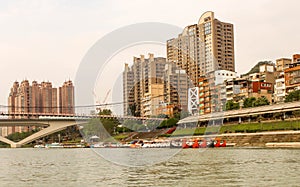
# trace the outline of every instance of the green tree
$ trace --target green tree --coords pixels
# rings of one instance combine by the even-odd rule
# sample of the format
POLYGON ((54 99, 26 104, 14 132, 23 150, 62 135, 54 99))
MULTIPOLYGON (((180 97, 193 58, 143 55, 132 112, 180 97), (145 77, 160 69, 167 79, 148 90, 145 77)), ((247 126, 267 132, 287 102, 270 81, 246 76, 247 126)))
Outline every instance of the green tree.
POLYGON ((25 132, 19 132, 13 133, 7 136, 6 138, 7 138, 13 141, 17 142, 22 140, 38 131, 39 130, 31 130, 33 131, 25 132))
POLYGON ((172 127, 177 126, 177 123, 179 120, 175 118, 171 118, 167 120, 165 120, 156 128, 159 129, 169 128, 172 127))
POLYGON ((245 98, 243 104, 243 108, 248 108, 261 106, 268 105, 270 104, 269 100, 264 96, 257 98, 253 97, 247 98, 245 98))
POLYGON ((127 120, 125 121, 124 121, 122 125, 129 129, 133 130, 131 131, 136 131, 143 128, 144 127, 145 127, 142 122, 143 121, 137 120, 127 120))
POLYGON ((177 108, 179 107, 175 106, 173 112, 174 110, 174 113, 173 118, 177 119, 179 121, 181 119, 183 119, 192 115, 187 111, 185 111, 177 108))
POLYGON ((100 115, 111 115, 112 113, 113 112, 109 109, 104 109, 100 111, 99 114, 100 115))
POLYGON ((169 116, 165 114, 160 114, 156 116, 152 116, 155 118, 155 117, 160 118, 169 118, 169 116))
POLYGON ((285 102, 289 102, 298 101, 300 100, 300 90, 295 90, 297 91, 293 91, 289 93, 285 99, 285 102))
POLYGON ((251 97, 249 98, 245 98, 243 104, 243 108, 249 108, 254 107, 254 102, 255 104, 256 98, 255 97, 251 97))
MULTIPOLYGON (((83 129, 80 131, 83 133, 84 137, 87 137, 88 138, 95 135, 99 137, 100 137, 101 140, 103 140, 110 137, 112 135, 116 133, 117 128, 120 124, 118 120, 113 118, 94 118, 96 119, 92 119, 85 125, 83 125, 83 129)), ((112 111, 108 109, 104 109, 99 112, 99 115, 111 115, 112 113, 112 111)))
POLYGON ((240 108, 240 107, 239 103, 234 102, 230 100, 231 101, 226 102, 225 109, 226 110, 235 110, 240 108))
POLYGON ((254 103, 255 108, 256 107, 261 106, 269 105, 270 103, 268 99, 266 97, 262 96, 263 97, 259 97, 254 103))

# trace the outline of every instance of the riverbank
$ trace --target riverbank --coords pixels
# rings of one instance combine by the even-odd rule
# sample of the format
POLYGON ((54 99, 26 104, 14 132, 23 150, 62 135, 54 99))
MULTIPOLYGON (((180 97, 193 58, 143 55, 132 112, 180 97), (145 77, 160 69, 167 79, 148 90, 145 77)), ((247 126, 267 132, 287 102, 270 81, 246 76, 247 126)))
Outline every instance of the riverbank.
POLYGON ((225 134, 213 135, 193 136, 193 138, 198 138, 202 139, 203 138, 214 139, 216 138, 222 140, 226 140, 227 143, 232 145, 235 147, 279 147, 284 148, 282 147, 291 148, 300 148, 300 131, 274 131, 272 132, 248 133, 233 133, 225 134))
POLYGON ((171 134, 173 135, 171 136, 188 136, 193 135, 198 136, 196 135, 215 134, 220 134, 241 133, 258 133, 262 132, 283 131, 295 131, 300 130, 300 120, 298 119, 288 119, 290 120, 280 121, 269 121, 271 120, 260 122, 245 123, 237 124, 224 124, 220 126, 199 127, 195 128, 177 128, 175 132, 171 134))

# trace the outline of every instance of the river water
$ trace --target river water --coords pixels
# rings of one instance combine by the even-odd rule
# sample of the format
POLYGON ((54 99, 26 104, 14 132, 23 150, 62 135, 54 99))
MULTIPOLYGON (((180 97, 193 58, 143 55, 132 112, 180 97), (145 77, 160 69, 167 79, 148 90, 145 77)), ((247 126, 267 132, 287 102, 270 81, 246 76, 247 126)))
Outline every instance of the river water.
MULTIPOLYGON (((300 186, 300 150, 296 149, 236 149, 230 148, 218 149, 216 148, 203 151, 192 149, 186 150, 182 150, 167 160, 153 165, 141 167, 134 167, 122 166, 108 161, 100 156, 91 149, 0 149, 0 186, 78 186, 82 187, 87 186, 181 186, 289 186, 300 186)), ((143 149, 127 149, 128 153, 143 154, 143 149)), ((120 156, 120 160, 124 159, 124 148, 120 156)), ((145 152, 145 159, 149 158, 147 156, 149 152, 145 152)), ((140 161, 132 159, 132 163, 140 161)), ((114 156, 118 154, 115 148, 114 156)))

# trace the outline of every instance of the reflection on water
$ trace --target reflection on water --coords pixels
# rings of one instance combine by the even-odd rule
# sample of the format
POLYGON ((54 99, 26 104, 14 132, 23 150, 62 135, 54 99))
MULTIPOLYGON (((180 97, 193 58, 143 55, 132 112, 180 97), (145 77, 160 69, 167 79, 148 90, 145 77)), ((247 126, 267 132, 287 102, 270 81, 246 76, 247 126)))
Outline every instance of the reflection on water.
MULTIPOLYGON (((300 181, 300 159, 300 150, 294 149, 226 149, 209 149, 205 152, 201 152, 191 149, 187 150, 183 150, 167 161, 146 167, 128 167, 117 165, 105 160, 89 149, 0 149, 0 186, 52 186, 56 185, 61 186, 139 186, 147 186, 151 185, 158 186, 232 186, 298 186, 300 181)), ((139 154, 147 158, 150 154, 139 149, 134 149, 128 150, 128 154, 123 151, 118 152, 116 148, 113 153, 114 159, 118 158, 119 153, 120 160, 129 159, 128 155, 133 155, 139 154)), ((151 156, 159 157, 159 155, 152 154, 151 156)), ((131 162, 135 162, 134 158, 131 162)))
POLYGON ((138 166, 149 166, 166 161, 175 156, 175 154, 176 154, 182 150, 180 149, 158 148, 135 149, 131 149, 121 148, 118 149, 114 148, 94 148, 96 149, 92 149, 103 158, 108 161, 124 166, 129 166, 133 167, 138 166))

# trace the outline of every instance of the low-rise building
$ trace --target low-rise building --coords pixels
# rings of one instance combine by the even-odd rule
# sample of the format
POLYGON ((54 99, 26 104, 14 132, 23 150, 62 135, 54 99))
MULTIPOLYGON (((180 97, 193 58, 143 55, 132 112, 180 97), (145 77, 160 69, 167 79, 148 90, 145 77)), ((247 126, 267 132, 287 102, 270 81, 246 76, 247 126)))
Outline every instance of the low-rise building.
POLYGON ((252 81, 242 78, 238 78, 236 79, 227 80, 226 83, 226 95, 227 101, 231 100, 235 102, 242 102, 245 98, 254 97, 258 98, 263 96, 267 98, 271 103, 272 101, 273 88, 273 84, 268 82, 260 81, 252 81))
POLYGON ((298 55, 294 55, 292 59, 286 58, 281 58, 276 60, 276 77, 274 87, 274 102, 276 103, 280 103, 284 102, 286 95, 285 76, 284 70, 291 68, 290 67, 293 62, 293 59, 295 60, 296 62, 297 56, 298 55))
POLYGON ((227 101, 232 101, 239 102, 249 97, 249 87, 250 81, 246 80, 248 79, 240 78, 237 78, 233 79, 229 79, 225 81, 226 91, 226 95, 227 101))
POLYGON ((269 82, 251 82, 249 89, 249 97, 253 97, 257 98, 262 97, 266 97, 268 99, 271 104, 272 102, 273 86, 273 84, 269 82))
POLYGON ((257 73, 253 73, 248 75, 243 75, 242 78, 246 79, 252 82, 268 82, 274 84, 275 82, 276 75, 275 71, 275 67, 274 64, 270 63, 267 63, 259 66, 259 71, 257 73))
POLYGON ((284 101, 286 94, 286 92, 285 88, 286 90, 285 83, 284 72, 280 72, 278 77, 275 81, 274 90, 274 102, 276 103, 280 103, 284 102, 284 101))
POLYGON ((293 63, 299 63, 300 61, 300 54, 294 54, 293 57, 293 63))
POLYGON ((282 72, 286 69, 290 67, 288 66, 292 63, 292 59, 284 58, 279 58, 281 59, 277 59, 276 62, 276 71, 278 72, 282 72))
POLYGON ((197 87, 190 89, 189 94, 190 92, 189 99, 189 112, 193 114, 197 113, 201 115, 204 114, 210 113, 219 112, 223 110, 223 107, 226 103, 226 87, 224 81, 228 79, 232 79, 236 77, 236 73, 228 70, 219 70, 208 73, 207 76, 202 76, 198 81, 198 87, 197 87))
POLYGON ((164 103, 161 103, 157 109, 155 110, 157 110, 156 113, 159 114, 165 115, 169 117, 174 117, 175 112, 179 112, 177 111, 176 110, 177 106, 173 105, 167 104, 163 102, 164 103))
POLYGON ((296 90, 300 90, 300 62, 298 63, 294 61, 293 64, 290 65, 290 68, 286 69, 284 72, 285 84, 286 90, 286 94, 287 94, 291 92, 296 90))
POLYGON ((205 77, 201 77, 198 82, 199 92, 199 113, 200 115, 203 114, 211 113, 211 92, 209 80, 205 77))

